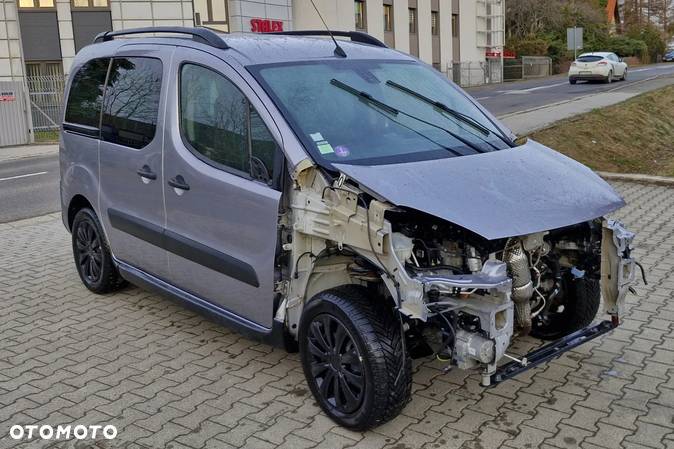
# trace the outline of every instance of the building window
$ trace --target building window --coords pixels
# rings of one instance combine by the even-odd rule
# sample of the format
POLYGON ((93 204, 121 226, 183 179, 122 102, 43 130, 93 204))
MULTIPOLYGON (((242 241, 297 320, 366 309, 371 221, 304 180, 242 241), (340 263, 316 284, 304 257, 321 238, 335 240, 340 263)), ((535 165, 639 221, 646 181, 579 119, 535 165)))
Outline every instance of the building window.
POLYGON ((198 26, 205 26, 214 28, 220 31, 229 32, 228 19, 228 2, 221 0, 193 0, 195 15, 195 24, 198 26))
POLYGON ((383 5, 384 17, 384 31, 389 32, 393 31, 393 6, 391 5, 383 5))
POLYGON ((109 0, 72 0, 72 8, 109 8, 109 0))
POLYGON ((458 14, 452 14, 452 36, 456 38, 460 37, 459 36, 459 18, 458 14))
POLYGON ((439 27, 438 12, 436 11, 432 11, 431 14, 431 27, 432 35, 436 36, 439 35, 439 27))
POLYGON ((26 75, 29 77, 50 76, 54 77, 58 77, 63 76, 62 65, 61 61, 26 61, 26 75))
POLYGON ((418 33, 417 32, 417 10, 414 8, 409 8, 409 33, 414 34, 418 33))
POLYGON ((365 7, 365 1, 361 0, 355 0, 354 4, 355 8, 355 28, 358 30, 366 30, 365 7))
POLYGON ((25 9, 26 8, 53 8, 55 5, 54 0, 19 0, 18 5, 19 3, 19 8, 25 9))

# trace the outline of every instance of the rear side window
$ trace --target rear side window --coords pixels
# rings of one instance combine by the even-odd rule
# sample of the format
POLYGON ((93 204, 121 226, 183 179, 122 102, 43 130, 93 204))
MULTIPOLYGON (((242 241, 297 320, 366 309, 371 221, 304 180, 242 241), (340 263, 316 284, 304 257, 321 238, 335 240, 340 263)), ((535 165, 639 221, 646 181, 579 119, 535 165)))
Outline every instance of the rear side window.
POLYGON ((277 150, 277 146, 271 134, 257 112, 250 104, 241 91, 230 81, 223 76, 207 68, 192 64, 186 64, 182 66, 180 77, 180 125, 183 138, 199 157, 220 167, 233 169, 257 180, 270 184, 274 176, 274 161, 277 150))
POLYGON ((159 59, 139 57, 113 59, 104 99, 101 135, 103 140, 133 148, 142 148, 152 141, 155 135, 160 99, 162 76, 162 64, 159 59))
POLYGON ((98 128, 103 97, 104 87, 110 59, 108 58, 90 60, 74 75, 66 108, 65 121, 70 123, 88 126, 98 128))
POLYGON ((579 62, 596 62, 601 60, 604 59, 603 56, 593 55, 588 55, 586 56, 580 56, 578 59, 579 62))

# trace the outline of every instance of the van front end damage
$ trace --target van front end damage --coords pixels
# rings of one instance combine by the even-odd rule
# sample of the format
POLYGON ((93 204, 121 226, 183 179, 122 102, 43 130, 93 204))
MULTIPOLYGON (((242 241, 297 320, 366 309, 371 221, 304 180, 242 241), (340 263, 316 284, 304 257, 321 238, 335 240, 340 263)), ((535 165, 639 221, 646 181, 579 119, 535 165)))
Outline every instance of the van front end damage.
POLYGON ((400 207, 372 196, 342 176, 331 185, 312 168, 297 179, 286 221, 287 280, 278 283, 285 299, 277 311, 276 319, 284 322, 292 335, 299 323, 304 305, 319 291, 349 283, 366 286, 397 309, 404 324, 408 350, 419 356, 432 354, 452 367, 481 371, 483 386, 494 385, 553 358, 616 327, 623 309, 626 293, 635 280, 635 262, 631 255, 631 245, 634 235, 617 222, 596 218, 586 222, 531 234, 489 240, 469 230, 428 214, 400 207), (555 341, 526 355, 507 354, 513 338, 529 335, 555 341), (606 311, 611 319, 591 326, 599 304, 600 285, 606 311))

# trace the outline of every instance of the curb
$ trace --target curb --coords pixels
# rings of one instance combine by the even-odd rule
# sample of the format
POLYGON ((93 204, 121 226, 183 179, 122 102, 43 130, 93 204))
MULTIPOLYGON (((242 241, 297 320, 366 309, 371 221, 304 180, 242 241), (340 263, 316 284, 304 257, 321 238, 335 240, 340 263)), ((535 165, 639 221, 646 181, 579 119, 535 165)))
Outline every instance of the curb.
POLYGON ((598 171, 597 174, 606 180, 615 181, 622 181, 658 185, 668 187, 674 187, 674 177, 654 176, 650 175, 634 174, 613 173, 609 172, 598 171))

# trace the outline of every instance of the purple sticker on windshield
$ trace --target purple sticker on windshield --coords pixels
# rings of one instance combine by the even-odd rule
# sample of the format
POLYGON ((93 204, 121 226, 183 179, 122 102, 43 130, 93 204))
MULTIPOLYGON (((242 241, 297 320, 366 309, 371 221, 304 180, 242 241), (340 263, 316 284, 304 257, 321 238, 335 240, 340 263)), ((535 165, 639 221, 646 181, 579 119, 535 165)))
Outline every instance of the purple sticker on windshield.
POLYGON ((348 147, 341 145, 334 147, 334 152, 336 156, 341 157, 347 157, 350 155, 350 151, 348 147))

